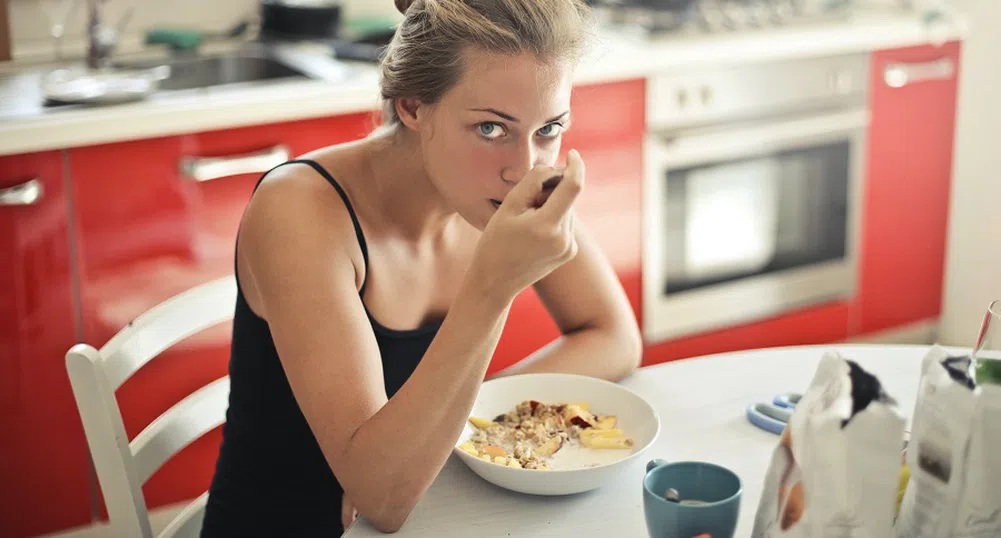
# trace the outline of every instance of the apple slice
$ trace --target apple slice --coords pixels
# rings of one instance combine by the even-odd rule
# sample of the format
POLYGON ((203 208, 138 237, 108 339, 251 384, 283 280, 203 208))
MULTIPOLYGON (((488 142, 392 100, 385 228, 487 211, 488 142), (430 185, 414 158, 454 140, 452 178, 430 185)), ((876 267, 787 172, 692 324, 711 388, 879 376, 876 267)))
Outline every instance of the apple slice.
POLYGON ((562 439, 558 437, 552 437, 538 447, 534 452, 537 455, 541 457, 550 457, 562 447, 562 439))
POLYGON ((479 429, 485 430, 497 424, 492 421, 479 417, 470 417, 469 422, 479 429))
POLYGON ((599 449, 625 449, 630 448, 634 445, 632 439, 621 437, 611 437, 589 436, 587 437, 581 437, 581 442, 585 447, 599 449))
POLYGON ((595 421, 594 417, 591 413, 575 404, 568 404, 564 409, 563 413, 564 419, 568 424, 576 425, 585 428, 591 428, 595 426, 595 421))
POLYGON ((480 450, 484 454, 488 455, 492 457, 506 457, 506 453, 504 449, 500 447, 492 445, 483 445, 480 450))
POLYGON ((595 427, 600 430, 609 430, 615 428, 617 421, 616 416, 603 416, 598 418, 595 427))
POLYGON ((619 429, 589 429, 581 431, 580 436, 582 438, 624 438, 625 436, 624 432, 619 429))

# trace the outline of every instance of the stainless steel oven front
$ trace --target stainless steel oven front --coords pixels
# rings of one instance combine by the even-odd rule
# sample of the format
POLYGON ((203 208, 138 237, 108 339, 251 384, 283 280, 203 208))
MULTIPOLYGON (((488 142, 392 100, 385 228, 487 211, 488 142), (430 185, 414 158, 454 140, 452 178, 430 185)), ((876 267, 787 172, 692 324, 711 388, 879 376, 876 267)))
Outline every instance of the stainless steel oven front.
POLYGON ((858 234, 867 123, 867 57, 863 54, 711 69, 652 79, 648 88, 648 131, 645 150, 643 284, 643 333, 649 343, 754 321, 794 309, 854 295, 858 260, 858 234))

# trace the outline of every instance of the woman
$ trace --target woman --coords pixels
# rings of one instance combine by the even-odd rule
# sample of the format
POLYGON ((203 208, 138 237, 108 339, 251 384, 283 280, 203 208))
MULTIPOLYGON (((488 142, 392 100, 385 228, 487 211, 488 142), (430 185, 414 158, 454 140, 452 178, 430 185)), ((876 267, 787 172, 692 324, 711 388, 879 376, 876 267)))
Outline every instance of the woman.
POLYGON ((572 150, 565 169, 555 167, 562 133, 568 124, 572 69, 588 38, 589 12, 581 0, 396 0, 405 15, 381 65, 385 126, 363 140, 318 150, 265 174, 243 216, 235 255, 239 289, 233 329, 230 406, 201 536, 336 536, 360 514, 383 532, 397 531, 445 463, 466 420, 516 294, 534 285, 564 336, 504 373, 568 371, 617 381, 638 366, 641 350, 639 333, 628 302, 610 266, 575 220, 571 206, 584 185, 584 164, 572 150))

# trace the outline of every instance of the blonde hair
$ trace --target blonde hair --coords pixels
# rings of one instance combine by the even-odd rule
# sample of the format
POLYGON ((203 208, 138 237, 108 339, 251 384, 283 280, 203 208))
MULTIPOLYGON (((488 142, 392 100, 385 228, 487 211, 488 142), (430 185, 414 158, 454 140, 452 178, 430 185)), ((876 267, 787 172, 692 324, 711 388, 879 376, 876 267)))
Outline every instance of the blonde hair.
POLYGON ((590 8, 583 0, 395 0, 396 6, 405 16, 388 46, 381 64, 381 96, 383 100, 382 118, 385 125, 398 124, 400 120, 394 104, 397 98, 416 98, 425 104, 433 105, 458 81, 463 71, 463 52, 472 48, 494 53, 515 55, 527 52, 533 54, 539 61, 549 64, 578 61, 594 35, 594 22, 590 8))

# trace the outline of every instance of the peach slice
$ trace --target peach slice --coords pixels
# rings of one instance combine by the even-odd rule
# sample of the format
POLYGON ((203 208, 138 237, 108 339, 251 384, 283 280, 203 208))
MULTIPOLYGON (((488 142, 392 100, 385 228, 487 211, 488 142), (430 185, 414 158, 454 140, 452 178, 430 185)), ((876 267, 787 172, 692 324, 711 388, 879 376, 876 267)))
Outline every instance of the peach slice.
POLYGON ((495 422, 490 420, 479 417, 470 417, 469 422, 481 430, 485 430, 497 424, 495 422))

